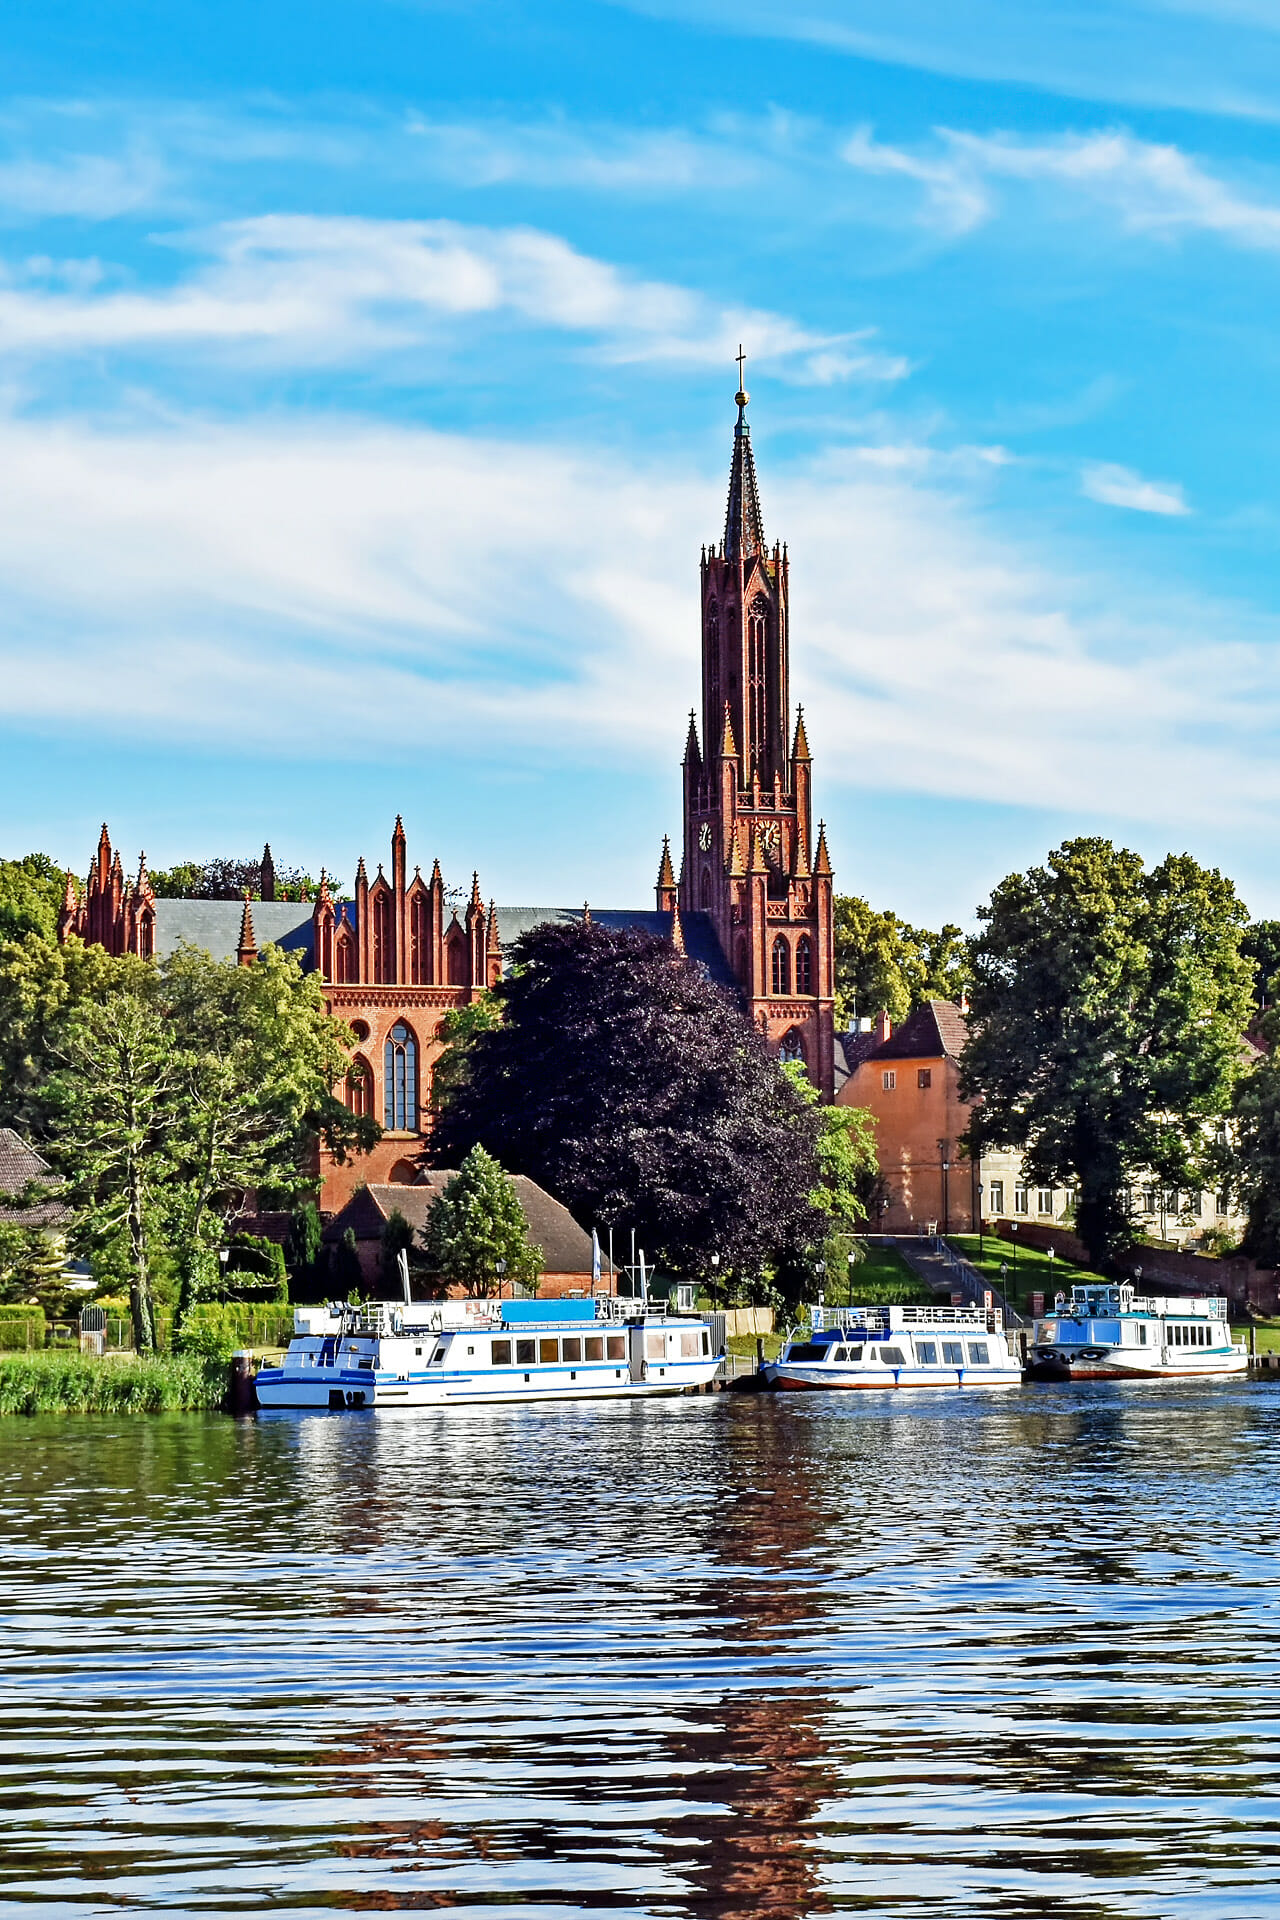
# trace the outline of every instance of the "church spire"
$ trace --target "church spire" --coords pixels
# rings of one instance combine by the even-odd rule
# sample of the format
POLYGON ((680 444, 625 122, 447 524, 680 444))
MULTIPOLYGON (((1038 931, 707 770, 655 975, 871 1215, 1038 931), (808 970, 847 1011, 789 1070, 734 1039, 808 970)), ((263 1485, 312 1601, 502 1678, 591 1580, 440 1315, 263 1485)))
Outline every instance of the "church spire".
POLYGON ((656 884, 656 898, 659 911, 672 911, 675 905, 677 889, 670 849, 669 837, 664 835, 659 871, 656 884))
POLYGON ((257 957, 257 946, 252 917, 249 892, 247 887, 244 892, 244 900, 240 933, 237 951, 238 964, 242 967, 252 966, 257 957))
POLYGON ((736 397, 738 417, 735 429, 724 539, 724 555, 727 560, 745 559, 765 551, 763 524, 746 412, 749 396, 743 383, 745 356, 740 346, 738 355, 739 387, 736 397))

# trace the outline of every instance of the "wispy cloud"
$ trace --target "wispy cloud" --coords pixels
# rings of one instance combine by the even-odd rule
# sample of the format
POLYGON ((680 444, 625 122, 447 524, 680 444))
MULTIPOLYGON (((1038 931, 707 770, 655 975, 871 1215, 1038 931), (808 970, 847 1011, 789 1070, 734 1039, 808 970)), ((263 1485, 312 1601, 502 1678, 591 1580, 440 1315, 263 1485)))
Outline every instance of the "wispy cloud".
POLYGON ((1207 232, 1241 248, 1280 248, 1280 202, 1244 192, 1174 145, 1146 142, 1123 130, 1061 135, 1047 140, 999 134, 985 135, 940 128, 929 150, 916 150, 877 142, 869 129, 859 129, 844 147, 845 160, 864 173, 911 179, 923 189, 923 210, 930 223, 951 234, 963 234, 989 221, 999 210, 998 184, 1050 185, 1065 194, 1101 207, 1127 231, 1171 235, 1207 232))
MULTIPOLYGON (((270 746, 277 754, 359 756, 371 738, 386 752, 388 714, 407 757, 423 738, 472 737, 513 767, 543 765, 549 737, 562 764, 645 764, 671 747, 674 718, 697 694, 696 556, 688 534, 722 496, 722 477, 651 462, 622 469, 605 453, 382 427, 183 424, 148 432, 0 424, 0 715, 36 726, 50 713, 104 736, 270 746)), ((1280 717, 1274 627, 1240 606, 1165 601, 1149 581, 1060 573, 993 531, 961 470, 869 460, 853 448, 766 486, 766 525, 791 539, 795 695, 822 689, 810 712, 827 782, 1040 807, 1158 823, 1163 828, 1265 822, 1280 804, 1280 774, 1271 745, 1280 717), (1202 672, 1204 629, 1219 636, 1209 683, 1202 672)))
POLYGON ((822 383, 844 378, 895 380, 908 370, 902 358, 879 351, 866 333, 822 334, 771 311, 722 306, 689 289, 635 275, 579 251, 558 236, 530 229, 492 229, 448 223, 272 215, 227 225, 185 243, 207 256, 189 274, 162 290, 123 289, 108 276, 90 293, 51 284, 51 263, 38 261, 0 287, 0 352, 45 356, 91 348, 249 348, 281 359, 331 364, 416 346, 431 332, 507 315, 525 325, 579 335, 608 361, 722 366, 740 339, 749 342, 753 357, 793 377, 822 383))
POLYGON ((1188 516, 1191 511, 1181 487, 1175 484, 1154 482, 1120 465, 1101 463, 1085 467, 1081 477, 1081 492, 1098 503, 1161 516, 1188 516))
POLYGON ((740 189, 759 182, 763 168, 759 125, 754 140, 684 127, 639 128, 608 122, 580 123, 561 118, 519 121, 443 119, 413 113, 403 122, 423 170, 463 185, 481 187, 514 184, 529 187, 621 194, 662 195, 740 189))

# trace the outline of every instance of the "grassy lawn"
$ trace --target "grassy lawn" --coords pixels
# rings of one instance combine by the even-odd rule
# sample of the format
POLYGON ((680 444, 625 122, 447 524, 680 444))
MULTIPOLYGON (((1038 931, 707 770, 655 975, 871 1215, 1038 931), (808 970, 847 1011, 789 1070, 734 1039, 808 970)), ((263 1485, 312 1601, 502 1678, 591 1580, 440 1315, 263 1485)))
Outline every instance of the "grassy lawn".
MULTIPOLYGON (((1280 1320, 1261 1320, 1254 1323, 1255 1352, 1259 1354, 1280 1353, 1280 1320)), ((1247 1322, 1232 1327, 1232 1338, 1248 1345, 1249 1331, 1247 1322)))
POLYGON ((949 1235, 949 1244, 1005 1293, 1019 1313, 1029 1313, 1029 1296, 1033 1290, 1046 1294, 1046 1306, 1052 1307, 1053 1295, 1059 1290, 1068 1291, 1073 1284, 1098 1282, 1100 1275, 1060 1257, 1050 1260, 1046 1254, 1028 1246, 1013 1247, 1011 1242, 984 1235, 984 1251, 980 1257, 978 1235, 949 1235), (1002 1262, 1008 1265, 1007 1279, 1002 1280, 1000 1270, 1002 1262))

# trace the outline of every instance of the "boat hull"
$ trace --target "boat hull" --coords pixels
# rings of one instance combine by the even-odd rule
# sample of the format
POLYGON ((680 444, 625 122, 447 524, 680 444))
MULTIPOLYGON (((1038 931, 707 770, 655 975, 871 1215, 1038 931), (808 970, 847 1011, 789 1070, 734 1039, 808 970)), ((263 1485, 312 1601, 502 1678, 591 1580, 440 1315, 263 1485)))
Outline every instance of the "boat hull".
POLYGON ((860 1391, 907 1390, 921 1388, 944 1389, 965 1389, 1018 1387, 1021 1383, 1021 1368, 938 1368, 906 1367, 891 1371, 886 1368, 849 1369, 792 1367, 784 1363, 771 1363, 761 1370, 771 1390, 783 1392, 860 1391))
POLYGON ((1125 1350, 1123 1359, 1108 1355, 1100 1359, 1084 1359, 1062 1352, 1055 1357, 1068 1371, 1072 1381, 1086 1380, 1217 1379, 1245 1374, 1248 1367, 1247 1354, 1208 1355, 1194 1363, 1145 1364, 1125 1350))
POLYGON ((697 1390, 712 1384, 719 1362, 713 1359, 682 1367, 669 1365, 661 1379, 633 1381, 626 1375, 597 1383, 536 1378, 528 1383, 474 1376, 405 1379, 344 1371, 323 1379, 314 1376, 329 1370, 311 1369, 311 1376, 291 1375, 286 1369, 262 1369, 255 1382, 258 1405, 264 1409, 311 1411, 376 1411, 390 1409, 427 1409, 458 1405, 502 1404, 671 1395, 697 1390))

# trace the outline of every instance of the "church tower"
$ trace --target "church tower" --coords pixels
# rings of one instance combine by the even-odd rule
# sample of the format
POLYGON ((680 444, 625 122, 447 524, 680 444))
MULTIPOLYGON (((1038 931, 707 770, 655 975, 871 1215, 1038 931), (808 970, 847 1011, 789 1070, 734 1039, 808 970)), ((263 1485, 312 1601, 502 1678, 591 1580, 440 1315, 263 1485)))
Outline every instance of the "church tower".
MULTIPOLYGON (((800 709, 792 726, 789 687, 789 565, 785 546, 767 546, 747 419, 748 393, 739 385, 724 540, 703 550, 701 570, 702 660, 702 730, 691 713, 684 763, 684 856, 677 890, 680 913, 707 915, 755 1023, 781 1058, 802 1059, 814 1083, 829 1100, 834 1094, 833 881, 822 822, 813 832, 810 754, 800 709)), ((658 884, 670 885, 668 858, 658 884)))

